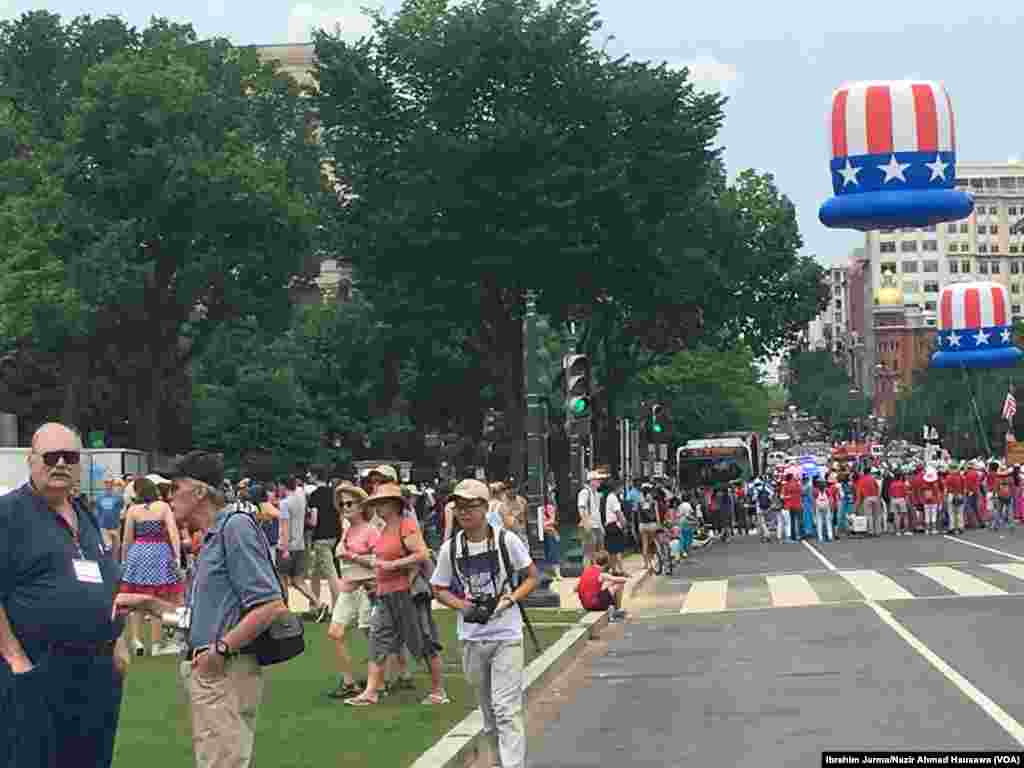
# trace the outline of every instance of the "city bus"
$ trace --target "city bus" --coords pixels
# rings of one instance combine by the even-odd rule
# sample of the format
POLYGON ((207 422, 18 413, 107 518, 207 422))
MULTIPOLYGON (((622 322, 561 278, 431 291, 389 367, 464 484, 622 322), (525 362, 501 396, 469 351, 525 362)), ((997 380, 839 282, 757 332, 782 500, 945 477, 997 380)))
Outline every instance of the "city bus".
POLYGON ((760 442, 756 433, 744 432, 733 432, 708 436, 704 438, 689 441, 676 450, 677 480, 680 488, 691 489, 700 486, 718 487, 734 481, 749 482, 761 472, 760 442))

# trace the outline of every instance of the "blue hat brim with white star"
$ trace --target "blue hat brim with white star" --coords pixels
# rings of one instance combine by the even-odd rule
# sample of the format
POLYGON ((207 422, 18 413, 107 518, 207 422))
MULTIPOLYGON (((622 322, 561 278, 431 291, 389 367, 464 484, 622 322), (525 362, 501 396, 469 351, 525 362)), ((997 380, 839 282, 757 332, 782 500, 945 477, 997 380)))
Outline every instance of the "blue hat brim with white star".
POLYGON ((923 189, 879 190, 834 196, 826 201, 819 210, 819 220, 826 226, 832 228, 850 228, 862 231, 891 228, 920 227, 958 220, 968 217, 974 209, 974 200, 970 194, 956 189, 934 189, 923 189))

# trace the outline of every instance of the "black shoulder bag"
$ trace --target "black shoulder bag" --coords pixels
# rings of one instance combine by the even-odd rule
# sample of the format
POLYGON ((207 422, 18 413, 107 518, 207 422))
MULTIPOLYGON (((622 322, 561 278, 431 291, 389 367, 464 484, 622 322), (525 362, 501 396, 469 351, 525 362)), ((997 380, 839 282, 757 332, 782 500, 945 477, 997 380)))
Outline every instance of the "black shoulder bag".
MULTIPOLYGON (((287 661, 303 653, 305 649, 304 626, 301 618, 290 610, 285 614, 280 616, 248 645, 239 652, 255 655, 260 666, 269 666, 287 661)), ((255 519, 246 511, 236 509, 230 513, 222 526, 222 530, 235 515, 240 514, 244 515, 254 527, 266 547, 268 558, 277 580, 286 606, 288 605, 288 595, 272 557, 269 543, 255 519)), ((221 543, 226 560, 227 554, 222 534, 221 543)))

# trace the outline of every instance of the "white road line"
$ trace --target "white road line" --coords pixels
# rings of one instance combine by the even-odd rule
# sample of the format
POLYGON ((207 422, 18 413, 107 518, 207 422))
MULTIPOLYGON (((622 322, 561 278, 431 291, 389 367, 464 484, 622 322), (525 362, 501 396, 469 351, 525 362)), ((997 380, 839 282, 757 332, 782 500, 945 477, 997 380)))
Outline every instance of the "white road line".
POLYGON ((728 580, 709 580, 694 582, 687 594, 680 612, 684 614, 691 613, 716 612, 725 610, 728 587, 728 580))
POLYGON ((911 569, 935 581, 947 589, 961 596, 986 596, 1007 595, 1006 591, 969 574, 945 566, 921 567, 911 569))
POLYGON ((803 575, 775 575, 765 577, 771 593, 772 604, 776 607, 792 607, 818 605, 821 601, 809 582, 803 575))
POLYGON ((1024 564, 1018 563, 1005 563, 1001 564, 985 564, 985 567, 996 570, 1019 579, 1024 580, 1024 564))
POLYGON ((868 600, 914 599, 914 595, 887 576, 875 570, 839 571, 839 573, 857 590, 868 600))
POLYGON ((1024 556, 1022 556, 989 547, 972 542, 959 537, 945 535, 944 538, 953 541, 978 548, 993 553, 1005 556, 1013 560, 1024 561, 1024 556))
POLYGON ((807 541, 803 539, 802 544, 823 563, 828 570, 833 571, 839 570, 823 555, 812 545, 807 541))
POLYGON ((872 601, 866 602, 880 617, 887 624, 936 669, 940 672, 964 694, 994 720, 1014 739, 1020 744, 1024 746, 1024 727, 997 704, 930 649, 897 620, 883 607, 872 601))

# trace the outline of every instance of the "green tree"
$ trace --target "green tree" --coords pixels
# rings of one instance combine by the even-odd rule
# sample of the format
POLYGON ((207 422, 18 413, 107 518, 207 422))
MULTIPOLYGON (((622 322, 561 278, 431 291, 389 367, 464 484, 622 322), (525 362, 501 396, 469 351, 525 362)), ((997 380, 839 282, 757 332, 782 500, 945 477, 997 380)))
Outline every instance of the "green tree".
MULTIPOLYGON (((375 19, 375 38, 350 45, 326 33, 316 35, 317 107, 339 179, 351 193, 346 205, 332 211, 338 250, 351 256, 361 280, 386 284, 399 305, 440 306, 454 325, 469 331, 516 435, 523 419, 521 305, 526 288, 538 289, 541 309, 561 321, 567 307, 609 302, 647 306, 677 250, 666 222, 694 212, 694 198, 718 169, 713 142, 722 118, 722 98, 696 91, 684 71, 607 57, 590 42, 600 25, 591 1, 561 0, 545 6, 537 0, 479 0, 461 4, 407 2, 395 17, 375 19)), ((428 313, 433 330, 440 316, 428 313)))
POLYGON ((142 377, 121 384, 126 392, 134 392, 135 445, 141 448, 162 449, 160 413, 166 398, 165 382, 188 365, 220 324, 233 318, 251 316, 263 327, 284 329, 289 323, 287 285, 301 271, 313 246, 313 203, 321 191, 319 153, 309 136, 305 103, 296 83, 272 65, 259 63, 255 51, 235 48, 223 40, 199 41, 190 27, 156 20, 140 35, 125 33, 128 42, 117 49, 94 45, 92 57, 78 54, 82 40, 108 29, 109 24, 80 19, 62 29, 48 16, 49 34, 28 34, 41 20, 31 14, 3 28, 0 72, 12 71, 12 61, 48 61, 56 53, 62 65, 40 74, 55 81, 76 83, 66 109, 41 90, 30 88, 32 69, 24 70, 25 86, 6 102, 32 125, 30 171, 21 168, 26 192, 3 201, 7 229, 18 235, 0 250, 0 297, 21 322, 16 330, 55 337, 67 351, 64 376, 69 382, 64 418, 78 424, 83 396, 73 383, 88 380, 90 353, 113 337, 140 362, 142 377), (26 296, 19 288, 28 283, 42 286, 26 296))

